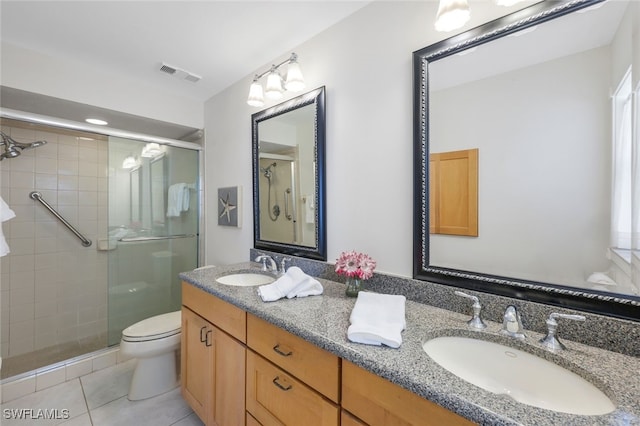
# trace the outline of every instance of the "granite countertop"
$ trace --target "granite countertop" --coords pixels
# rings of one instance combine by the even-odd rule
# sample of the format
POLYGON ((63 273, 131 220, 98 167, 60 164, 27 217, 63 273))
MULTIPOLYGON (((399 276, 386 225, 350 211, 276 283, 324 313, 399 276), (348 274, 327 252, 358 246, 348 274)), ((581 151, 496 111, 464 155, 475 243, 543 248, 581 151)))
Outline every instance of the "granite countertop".
POLYGON ((406 300, 407 329, 402 333, 403 342, 399 349, 353 343, 347 340, 348 321, 356 299, 344 296, 345 284, 319 279, 325 290, 323 295, 297 299, 283 299, 273 302, 263 303, 254 287, 240 287, 218 284, 215 278, 236 271, 260 271, 260 265, 251 261, 222 267, 206 267, 179 275, 183 280, 320 347, 479 424, 504 425, 640 425, 640 359, 565 340, 566 350, 558 354, 553 354, 543 349, 537 342, 543 336, 538 333, 526 331, 527 338, 525 343, 498 334, 502 324, 486 321, 488 328, 482 331, 470 330, 466 324, 469 316, 406 300), (578 374, 597 386, 613 401, 617 409, 610 414, 598 416, 583 416, 560 413, 519 403, 507 396, 490 393, 459 378, 435 363, 422 349, 422 344, 432 337, 453 335, 475 337, 500 343, 529 352, 554 362, 578 374))

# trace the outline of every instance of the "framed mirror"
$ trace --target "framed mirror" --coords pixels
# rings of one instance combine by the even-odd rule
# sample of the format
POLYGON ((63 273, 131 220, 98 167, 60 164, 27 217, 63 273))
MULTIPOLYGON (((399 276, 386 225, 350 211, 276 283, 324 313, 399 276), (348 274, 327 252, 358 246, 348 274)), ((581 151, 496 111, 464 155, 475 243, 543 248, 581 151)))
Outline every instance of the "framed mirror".
POLYGON ((325 88, 322 87, 252 115, 253 202, 254 210, 254 248, 320 260, 326 260, 325 187, 325 88))
POLYGON ((640 92, 639 76, 640 50, 632 37, 640 24, 640 5, 630 1, 577 0, 540 2, 518 12, 414 52, 414 200, 414 278, 437 283, 640 321, 639 231, 640 174, 634 170, 640 137, 629 130, 625 146, 619 144, 624 120, 640 122, 638 104, 630 108, 635 118, 624 109, 640 92), (477 160, 476 169, 458 153, 474 150, 477 160), (457 233, 475 220, 477 227, 472 233, 457 233), (445 232, 433 232, 435 219, 445 232), (469 206, 475 202, 478 209, 474 212, 469 206), (615 177, 625 169, 623 178, 615 177), (456 162, 444 161, 455 156, 456 162))

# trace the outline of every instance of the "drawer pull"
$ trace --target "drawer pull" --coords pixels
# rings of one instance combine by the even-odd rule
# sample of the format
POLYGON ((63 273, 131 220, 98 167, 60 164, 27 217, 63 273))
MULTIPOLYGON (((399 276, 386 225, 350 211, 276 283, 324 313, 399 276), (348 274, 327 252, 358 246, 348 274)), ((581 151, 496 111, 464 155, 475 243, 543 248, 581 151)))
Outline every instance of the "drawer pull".
POLYGON ((273 379, 273 383, 279 388, 285 391, 287 391, 291 389, 292 387, 292 385, 283 386, 279 381, 279 376, 277 376, 273 379))
POLYGON ((294 353, 292 351, 284 352, 279 348, 279 344, 278 344, 273 347, 273 350, 280 355, 286 357, 290 356, 294 353))
POLYGON ((206 336, 205 334, 203 338, 203 331, 206 330, 207 327, 205 326, 203 326, 200 331, 200 341, 204 343, 206 340, 206 336))
POLYGON ((212 335, 212 330, 208 330, 206 334, 206 343, 205 343, 207 347, 213 346, 212 345, 212 341, 210 339, 211 333, 212 335))

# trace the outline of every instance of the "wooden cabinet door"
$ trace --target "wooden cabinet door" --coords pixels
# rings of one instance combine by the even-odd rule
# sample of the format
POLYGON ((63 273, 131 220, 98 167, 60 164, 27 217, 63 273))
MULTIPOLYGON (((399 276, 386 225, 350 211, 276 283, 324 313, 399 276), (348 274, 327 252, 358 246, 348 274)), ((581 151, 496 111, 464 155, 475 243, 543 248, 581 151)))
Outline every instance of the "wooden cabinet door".
POLYGON ((214 353, 211 349, 213 338, 213 332, 211 324, 187 308, 182 307, 182 316, 181 357, 181 389, 184 399, 203 422, 209 425, 212 421, 212 393, 215 376, 214 363, 215 365, 214 353))
POLYGON ((478 237, 478 149, 465 150, 430 154, 429 195, 430 233, 478 237))
POLYGON ((204 423, 209 426, 241 426, 245 424, 245 367, 246 347, 187 308, 183 306, 182 315, 181 373, 181 385, 183 397, 204 423))
POLYGON ((240 426, 245 424, 245 372, 246 348, 236 340, 220 330, 214 327, 214 340, 213 347, 215 354, 215 375, 213 391, 213 401, 214 405, 213 416, 217 426, 240 426))

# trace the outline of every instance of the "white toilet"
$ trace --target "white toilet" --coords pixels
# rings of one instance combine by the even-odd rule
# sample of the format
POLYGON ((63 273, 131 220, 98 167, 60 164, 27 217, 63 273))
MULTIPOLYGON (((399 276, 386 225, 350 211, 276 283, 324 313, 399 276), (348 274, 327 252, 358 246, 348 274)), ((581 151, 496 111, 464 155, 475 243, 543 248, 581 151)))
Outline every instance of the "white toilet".
POLYGON ((145 319, 123 330, 120 350, 122 355, 129 358, 136 358, 137 362, 132 379, 128 396, 128 400, 139 400, 149 398, 171 390, 178 385, 178 370, 176 352, 180 348, 181 336, 181 311, 175 311, 145 319))

